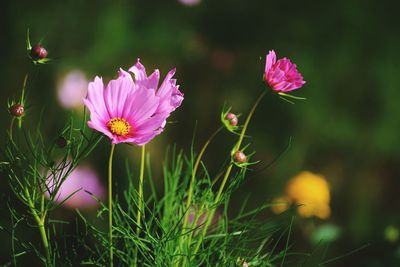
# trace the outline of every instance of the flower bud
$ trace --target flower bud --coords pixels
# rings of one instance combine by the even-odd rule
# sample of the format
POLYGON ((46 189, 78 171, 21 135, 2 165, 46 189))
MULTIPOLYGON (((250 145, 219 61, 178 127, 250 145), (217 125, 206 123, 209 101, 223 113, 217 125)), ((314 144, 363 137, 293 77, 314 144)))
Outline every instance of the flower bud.
POLYGON ((235 162, 240 164, 245 163, 247 162, 247 158, 245 154, 241 151, 236 151, 234 155, 234 158, 235 162))
POLYGON ((248 267, 249 266, 248 262, 244 259, 242 258, 238 258, 237 263, 237 265, 244 267, 248 267))
POLYGON ((59 148, 63 148, 67 146, 68 142, 64 137, 60 136, 59 136, 56 141, 56 143, 59 148))
POLYGON ((228 120, 230 125, 232 126, 236 126, 238 124, 238 120, 237 116, 233 113, 228 113, 225 117, 226 120, 228 120))
POLYGON ((16 104, 12 105, 9 109, 10 114, 16 117, 21 117, 23 116, 25 112, 24 111, 24 107, 20 104, 16 104))
POLYGON ((48 54, 47 50, 42 46, 40 44, 36 44, 36 45, 32 47, 31 52, 31 56, 34 60, 38 60, 46 58, 48 54))

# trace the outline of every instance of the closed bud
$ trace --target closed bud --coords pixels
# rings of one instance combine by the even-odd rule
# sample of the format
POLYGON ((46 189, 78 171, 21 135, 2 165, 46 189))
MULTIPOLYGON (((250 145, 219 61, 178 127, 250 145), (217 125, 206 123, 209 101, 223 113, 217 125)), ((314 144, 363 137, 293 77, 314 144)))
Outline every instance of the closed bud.
POLYGON ((237 263, 237 265, 244 267, 249 267, 249 266, 248 262, 244 259, 242 258, 238 258, 237 263))
POLYGON ((47 57, 48 53, 46 49, 42 46, 40 44, 36 44, 36 45, 32 47, 31 52, 31 57, 35 60, 45 59, 47 57))
POLYGON ((56 143, 59 148, 63 148, 67 146, 68 142, 64 137, 61 136, 57 138, 56 143))
POLYGON ((240 164, 245 163, 247 162, 247 158, 245 154, 241 151, 236 151, 234 155, 234 158, 235 162, 240 164))
POLYGON ((225 117, 226 120, 228 120, 230 125, 232 126, 236 126, 238 124, 238 120, 237 116, 233 113, 228 113, 225 117))
POLYGON ((9 109, 10 114, 16 117, 22 117, 24 114, 25 113, 24 108, 21 104, 16 104, 12 105, 9 109))

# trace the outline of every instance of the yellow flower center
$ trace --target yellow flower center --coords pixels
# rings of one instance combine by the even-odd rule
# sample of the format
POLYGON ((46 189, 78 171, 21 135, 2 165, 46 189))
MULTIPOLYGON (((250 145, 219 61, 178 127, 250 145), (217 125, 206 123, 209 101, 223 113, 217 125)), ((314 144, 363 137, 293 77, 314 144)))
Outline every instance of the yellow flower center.
POLYGON ((111 119, 107 124, 108 127, 112 133, 116 135, 123 136, 128 134, 131 128, 131 126, 125 119, 116 117, 116 118, 111 119))

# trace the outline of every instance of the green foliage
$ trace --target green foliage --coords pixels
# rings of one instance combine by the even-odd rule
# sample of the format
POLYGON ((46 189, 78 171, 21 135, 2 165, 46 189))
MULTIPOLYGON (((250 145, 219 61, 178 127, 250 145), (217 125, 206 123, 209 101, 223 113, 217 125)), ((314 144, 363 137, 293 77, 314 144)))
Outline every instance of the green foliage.
POLYGON ((57 204, 58 194, 64 182, 81 160, 87 157, 103 137, 91 131, 89 137, 85 131, 85 124, 80 124, 81 128, 75 128, 72 118, 67 125, 62 129, 57 137, 50 141, 45 139, 41 132, 39 122, 36 130, 32 132, 28 129, 22 128, 12 134, 11 130, 1 155, 1 170, 8 178, 8 183, 15 196, 25 208, 24 212, 17 211, 14 203, 9 203, 9 210, 11 214, 12 226, 11 234, 13 255, 11 259, 16 267, 17 257, 30 252, 35 252, 47 267, 56 265, 57 250, 51 247, 49 226, 58 222, 49 219, 50 212, 57 208, 70 198, 74 193, 57 204), (15 244, 18 240, 15 236, 15 230, 22 222, 34 228, 38 228, 42 238, 45 257, 36 245, 22 241, 22 252, 15 253, 15 244), (65 141, 65 146, 60 147, 60 137, 65 141))

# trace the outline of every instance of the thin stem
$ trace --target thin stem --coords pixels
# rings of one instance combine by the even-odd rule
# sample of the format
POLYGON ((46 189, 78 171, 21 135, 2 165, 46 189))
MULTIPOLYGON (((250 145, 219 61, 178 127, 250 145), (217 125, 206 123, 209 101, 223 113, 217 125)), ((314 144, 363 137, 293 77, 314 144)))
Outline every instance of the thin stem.
POLYGON ((42 223, 39 226, 39 227, 43 241, 44 246, 46 246, 45 244, 47 244, 46 254, 46 257, 50 264, 51 261, 49 261, 50 259, 50 255, 48 249, 48 244, 47 240, 46 231, 44 225, 44 221, 46 217, 47 213, 47 210, 45 210, 45 193, 43 192, 41 196, 41 200, 40 209, 41 219, 42 223))
MULTIPOLYGON (((213 139, 224 127, 220 127, 212 134, 203 146, 199 154, 196 159, 194 166, 193 166, 191 178, 188 190, 188 195, 186 203, 185 212, 186 212, 182 228, 181 236, 179 240, 179 244, 178 248, 181 249, 186 238, 186 236, 184 235, 186 227, 187 227, 190 213, 190 208, 192 200, 194 188, 194 183, 196 176, 196 174, 202 158, 207 148, 213 139)), ((192 233, 190 233, 187 245, 188 247, 190 246, 191 238, 192 233)), ((175 264, 176 267, 180 266, 180 259, 179 257, 175 264)), ((186 263, 186 258, 183 258, 183 265, 187 264, 186 263)))
POLYGON ((113 201, 112 194, 112 165, 113 157, 115 146, 115 144, 112 144, 109 158, 108 173, 108 200, 109 220, 109 267, 113 267, 113 234, 112 232, 113 228, 112 223, 112 199, 113 201))
POLYGON ((184 237, 183 235, 186 227, 187 227, 189 217, 190 213, 189 210, 191 205, 193 194, 195 177, 202 158, 207 148, 213 139, 223 128, 224 127, 220 127, 213 133, 203 146, 197 158, 193 168, 192 171, 191 179, 188 190, 188 195, 186 203, 186 208, 185 212, 186 212, 182 228, 182 233, 179 244, 179 248, 180 246, 181 248, 184 237))
MULTIPOLYGON (((143 145, 141 149, 141 161, 139 179, 139 184, 138 201, 138 205, 137 220, 136 225, 137 223, 137 228, 136 232, 137 236, 139 236, 141 227, 141 217, 143 210, 143 185, 144 179, 145 159, 145 145, 143 145)), ((136 246, 135 250, 134 261, 134 266, 137 266, 137 255, 138 251, 136 246)))
POLYGON ((23 85, 22 90, 20 102, 21 105, 24 105, 25 101, 25 91, 28 78, 28 74, 25 75, 25 76, 23 85))
POLYGON ((139 186, 138 204, 137 223, 137 232, 140 232, 141 223, 141 219, 143 202, 143 182, 144 178, 145 158, 145 145, 143 145, 141 151, 141 163, 140 167, 139 186))
MULTIPOLYGON (((12 213, 11 215, 11 221, 12 225, 11 234, 11 243, 12 255, 12 259, 13 267, 17 267, 17 263, 15 249, 15 232, 16 224, 14 222, 14 218, 12 213)), ((11 209, 10 210, 11 212, 11 209)))
MULTIPOLYGON (((225 174, 222 182, 213 203, 213 208, 211 209, 209 214, 207 214, 207 219, 203 229, 200 235, 199 239, 193 252, 193 255, 197 253, 203 240, 206 233, 210 225, 215 213, 216 207, 219 202, 223 192, 223 190, 229 177, 234 164, 232 161, 229 165, 225 174)), ((263 97, 265 96, 266 92, 264 91, 258 98, 249 113, 246 119, 240 135, 239 139, 234 148, 233 152, 234 152, 240 149, 242 143, 247 129, 250 121, 258 105, 263 97)))
POLYGON ((31 198, 29 192, 27 188, 25 188, 25 192, 28 202, 30 210, 34 218, 38 225, 40 234, 41 236, 43 246, 45 251, 46 257, 46 259, 45 266, 50 267, 51 265, 51 257, 49 249, 49 245, 45 227, 45 216, 47 216, 43 213, 40 217, 31 198))
POLYGON ((16 118, 13 116, 11 120, 10 125, 9 132, 11 140, 13 140, 13 130, 14 122, 16 118))
POLYGON ((40 211, 42 215, 44 212, 44 208, 45 196, 46 195, 42 194, 41 199, 41 208, 40 211))
POLYGON ((235 147, 235 150, 239 150, 242 142, 244 138, 245 134, 251 119, 258 105, 264 96, 265 96, 266 92, 264 91, 258 98, 250 111, 248 116, 247 117, 244 125, 241 132, 238 143, 237 144, 235 147))
POLYGON ((188 222, 189 212, 188 212, 190 207, 193 194, 193 189, 194 191, 193 185, 197 171, 198 168, 200 164, 202 157, 208 146, 211 142, 212 140, 219 132, 223 127, 220 127, 220 128, 216 130, 206 142, 202 148, 196 160, 194 167, 192 171, 191 179, 188 191, 188 196, 186 204, 186 214, 183 226, 183 232, 185 227, 186 227, 188 222))
MULTIPOLYGON (((21 96, 20 103, 24 108, 25 106, 25 91, 28 78, 28 74, 26 74, 24 80, 22 90, 21 96)), ((22 118, 21 116, 18 120, 18 126, 20 130, 22 127, 22 118)))
POLYGON ((48 241, 45 227, 44 222, 44 216, 41 221, 40 219, 39 225, 38 223, 40 233, 42 240, 43 245, 45 250, 46 256, 46 266, 51 266, 51 259, 49 249, 49 245, 48 241))

